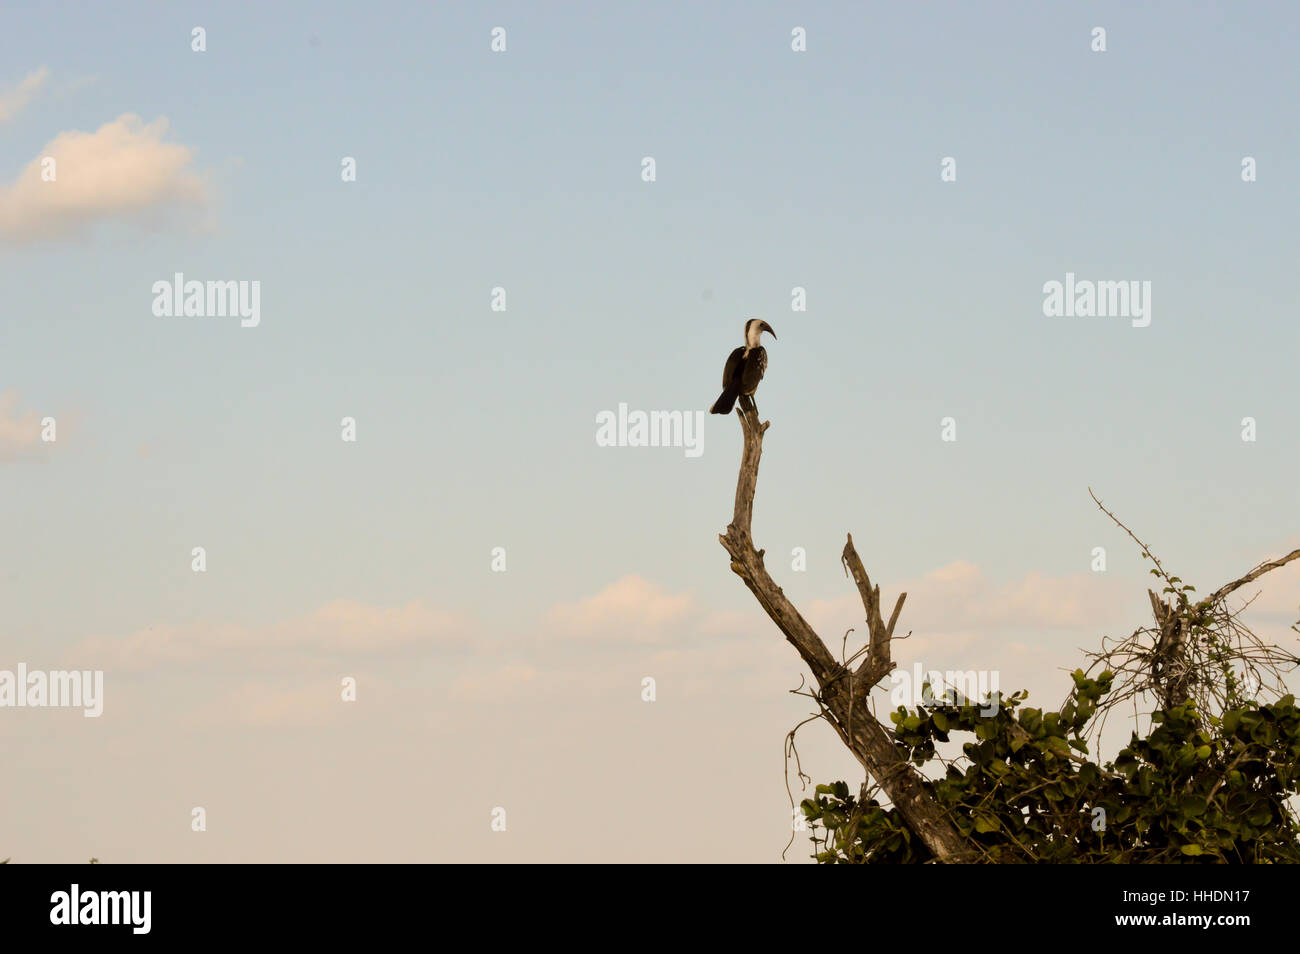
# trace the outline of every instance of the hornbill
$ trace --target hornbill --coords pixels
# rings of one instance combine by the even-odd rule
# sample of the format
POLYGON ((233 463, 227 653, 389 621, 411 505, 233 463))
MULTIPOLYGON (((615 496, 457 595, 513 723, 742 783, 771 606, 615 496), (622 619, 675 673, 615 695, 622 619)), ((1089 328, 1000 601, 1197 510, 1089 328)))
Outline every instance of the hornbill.
POLYGON ((746 322, 744 331, 745 345, 734 350, 727 359, 723 374, 723 391, 709 411, 714 414, 730 414, 738 396, 752 396, 763 376, 767 365, 766 350, 759 344, 761 333, 765 331, 777 338, 769 323, 752 317, 746 322))

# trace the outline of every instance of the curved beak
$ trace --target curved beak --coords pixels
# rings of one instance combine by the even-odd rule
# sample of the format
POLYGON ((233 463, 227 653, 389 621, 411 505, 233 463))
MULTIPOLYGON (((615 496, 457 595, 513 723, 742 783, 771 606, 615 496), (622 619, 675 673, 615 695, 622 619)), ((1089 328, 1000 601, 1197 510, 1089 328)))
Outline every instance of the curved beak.
POLYGON ((774 339, 777 337, 774 331, 770 325, 767 322, 763 321, 760 324, 760 332, 765 331, 770 334, 771 334, 774 339))

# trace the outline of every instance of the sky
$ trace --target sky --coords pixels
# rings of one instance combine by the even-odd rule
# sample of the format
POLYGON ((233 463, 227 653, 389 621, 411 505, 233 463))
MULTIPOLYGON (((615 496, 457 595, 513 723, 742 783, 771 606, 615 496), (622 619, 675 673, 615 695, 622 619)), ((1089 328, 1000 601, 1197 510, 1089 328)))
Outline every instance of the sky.
MULTIPOLYGON (((1089 487, 1180 576, 1205 593, 1300 544, 1297 279, 1300 164, 1298 10, 1292 3, 673 3, 626 5, 468 3, 84 4, 10 1, 0 16, 0 667, 104 672, 103 712, 0 707, 0 854, 21 862, 539 862, 807 862, 786 787, 803 797, 783 740, 809 712, 798 658, 735 575, 717 538, 730 519, 742 435, 737 420, 703 414, 699 447, 601 446, 596 420, 605 411, 707 411, 748 316, 774 326, 758 407, 769 421, 753 528, 775 579, 834 648, 863 613, 838 558, 848 532, 887 602, 906 590, 897 663, 989 672, 1039 705, 1059 705, 1083 651, 1150 621, 1139 549, 1090 500, 1089 487), (154 287, 175 277, 258 284, 257 318, 159 316, 154 287), (1045 315, 1045 285, 1068 278, 1149 288, 1146 318, 1045 315)), ((1246 621, 1294 649, 1300 563, 1261 579, 1246 621)), ((861 770, 824 724, 798 732, 802 768, 816 781, 861 780, 861 770)))

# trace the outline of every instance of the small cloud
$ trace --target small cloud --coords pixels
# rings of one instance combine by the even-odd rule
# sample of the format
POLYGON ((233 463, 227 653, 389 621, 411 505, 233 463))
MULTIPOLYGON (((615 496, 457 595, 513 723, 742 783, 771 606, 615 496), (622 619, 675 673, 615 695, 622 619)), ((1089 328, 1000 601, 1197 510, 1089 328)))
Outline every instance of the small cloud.
POLYGON ((18 394, 14 391, 0 392, 0 462, 13 460, 38 453, 47 445, 41 440, 41 415, 33 411, 21 414, 17 410, 18 394))
POLYGON ((1104 593, 1104 586, 1095 574, 1080 573, 1061 577, 1054 577, 1035 571, 1016 581, 997 587, 977 598, 971 608, 973 621, 984 625, 1017 628, 1072 629, 1109 622, 1114 619, 1110 601, 1097 599, 1104 593))
MULTIPOLYGON (((976 642, 1005 646, 1007 636, 1018 631, 1074 631, 1087 639, 1099 639, 1117 615, 1113 584, 1097 574, 1083 573, 1055 577, 1034 571, 1006 584, 995 584, 973 563, 957 560, 915 579, 881 586, 882 614, 887 620, 900 593, 908 593, 895 635, 914 632, 910 648, 914 652, 927 645, 941 650, 948 640, 968 646, 976 642)), ((853 592, 832 600, 814 601, 809 606, 809 620, 826 639, 852 625, 865 641, 866 629, 860 597, 853 592)))
POLYGON ((69 652, 69 662, 80 668, 88 667, 128 671, 192 665, 221 659, 247 669, 293 664, 305 657, 369 656, 419 648, 468 648, 469 642, 462 620, 457 615, 431 608, 417 600, 395 608, 372 606, 349 600, 337 600, 301 617, 265 626, 210 623, 153 626, 121 637, 90 637, 69 652))
POLYGON ((58 134, 24 169, 14 183, 0 188, 0 236, 15 241, 46 239, 76 233, 96 223, 120 219, 141 221, 150 213, 162 208, 205 207, 209 200, 207 184, 192 168, 194 150, 182 144, 163 142, 169 123, 162 117, 147 125, 137 115, 125 114, 92 133, 73 131, 58 134), (55 180, 46 181, 42 174, 46 157, 55 160, 55 180))
POLYGON ((14 119, 39 91, 51 74, 47 67, 42 67, 30 73, 15 87, 0 90, 0 123, 14 119))
POLYGON ((674 593, 633 573, 611 583, 595 595, 573 602, 556 604, 548 614, 548 621, 566 635, 582 637, 602 637, 615 644, 630 642, 657 642, 678 634, 684 624, 697 621, 704 613, 693 597, 685 593, 674 593))
POLYGON ((521 664, 505 666, 487 673, 464 673, 456 678, 448 692, 453 699, 464 701, 507 703, 516 698, 521 690, 528 688, 538 677, 538 672, 532 665, 521 664))
POLYGON ((317 727, 340 723, 356 711, 363 698, 368 702, 371 695, 378 699, 385 694, 386 684, 376 677, 369 675, 358 678, 358 702, 343 702, 341 678, 320 679, 304 684, 298 679, 256 680, 245 682, 198 709, 187 717, 187 725, 200 727, 223 726, 234 724, 265 728, 317 727))
POLYGON ((926 574, 923 580, 929 583, 945 587, 956 588, 969 588, 979 584, 983 578, 983 574, 976 565, 967 561, 959 560, 938 568, 926 574))

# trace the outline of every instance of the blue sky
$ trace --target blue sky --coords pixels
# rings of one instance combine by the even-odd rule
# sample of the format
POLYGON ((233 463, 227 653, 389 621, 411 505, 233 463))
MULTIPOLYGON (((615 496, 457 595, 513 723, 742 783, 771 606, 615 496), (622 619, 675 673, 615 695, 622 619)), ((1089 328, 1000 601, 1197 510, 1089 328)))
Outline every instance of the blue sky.
MULTIPOLYGON (((753 529, 771 555, 807 548, 808 572, 776 574, 796 603, 825 609, 828 642, 856 621, 838 555, 850 530, 873 577, 902 584, 958 565, 974 590, 949 593, 926 661, 997 668, 1053 695, 1081 646, 1145 623, 1144 569, 1136 551, 1087 498, 1090 485, 1180 575, 1206 591, 1297 545, 1296 223, 1300 218, 1296 8, 1287 4, 660 4, 653 7, 511 4, 74 5, 9 3, 0 17, 0 93, 45 70, 31 99, 0 124, 0 223, 26 168, 65 132, 95 133, 125 114, 168 121, 162 141, 190 152, 137 201, 152 165, 104 181, 122 200, 44 238, 30 216, 0 239, 0 385, 13 425, 0 449, 0 664, 76 665, 92 644, 106 658, 107 714, 125 760, 171 751, 179 804, 225 795, 222 771, 262 752, 269 792, 290 792, 295 758, 375 759, 377 734, 393 748, 375 772, 424 758, 458 765, 455 798, 538 812, 512 842, 430 841, 424 856, 551 857, 583 852, 555 820, 565 792, 600 762, 646 792, 661 847, 621 845, 595 857, 691 856, 693 840, 675 826, 720 745, 736 752, 730 776, 760 787, 741 860, 771 860, 786 796, 773 753, 798 715, 797 661, 730 571, 716 536, 728 523, 741 435, 735 420, 707 417, 700 459, 673 448, 598 448, 594 416, 607 408, 706 410, 748 315, 777 328, 758 405, 771 421, 753 529), (180 271, 190 278, 261 281, 262 323, 155 318, 150 286, 180 271), (1152 321, 1044 318, 1042 285, 1065 277, 1152 282, 1152 321), (421 605, 411 630, 431 635, 372 655, 359 634, 341 655, 312 641, 320 609, 337 601, 378 610, 421 605), (391 707, 358 719, 322 709, 303 726, 292 715, 349 668, 363 667, 391 707), (132 635, 164 630, 194 658, 191 670, 136 658, 132 635), (192 751, 157 726, 184 723, 201 708, 213 748, 192 751), (291 631, 303 659, 267 661, 256 635, 291 631), (1029 579, 1071 608, 1055 617, 1014 597, 1029 579), (672 704, 639 702, 639 678, 658 666, 672 704), (56 445, 34 444, 29 422, 49 414, 60 422, 56 445), (567 775, 544 758, 559 737, 572 749, 567 775), (1108 547, 1105 581, 1088 572, 1094 546, 1108 547), (249 640, 199 636, 212 626, 244 627, 249 640), (176 182, 198 183, 199 199, 167 201, 176 182), (191 547, 207 547, 208 573, 190 572, 191 547), (357 418, 357 443, 339 440, 341 417, 357 418), (356 157, 357 182, 340 181, 342 157, 356 157), (791 312, 792 287, 807 288, 807 312, 791 312), (494 26, 507 29, 507 52, 488 49, 494 26), (508 551, 508 572, 490 571, 494 546, 508 551), (507 311, 488 308, 493 286, 507 289, 507 311), (957 441, 939 440, 943 417, 957 419, 957 441), (1258 440, 1241 441, 1241 418, 1257 419, 1258 440), (793 27, 807 29, 807 52, 790 50, 793 27), (1107 52, 1090 50, 1093 27, 1107 29, 1107 52), (206 29, 207 52, 191 51, 192 27, 206 29), (1244 156, 1258 161, 1258 181, 1241 181, 1244 156), (655 157, 657 181, 641 181, 642 157, 655 157), (957 181, 940 181, 945 156, 957 159, 957 181)), ((166 790, 163 780, 131 775, 86 829, 32 836, 0 827, 0 852, 74 861, 91 838, 117 859, 302 858, 312 837, 268 841, 269 821, 252 807, 196 850, 188 829, 113 828, 135 789, 166 790)), ((30 772, 16 797, 55 820, 77 803, 74 788, 37 780, 49 762, 77 757, 116 779, 103 739, 59 713, 8 714, 10 734, 30 772)), ((1280 624, 1300 587, 1293 571, 1261 605, 1280 624)), ((337 801, 310 795, 312 823, 350 831, 337 801)), ((819 777, 854 772, 832 739, 822 745, 819 777)), ((381 861, 408 850, 398 830, 357 853, 381 861)), ((366 806, 341 768, 335 798, 366 806)))

